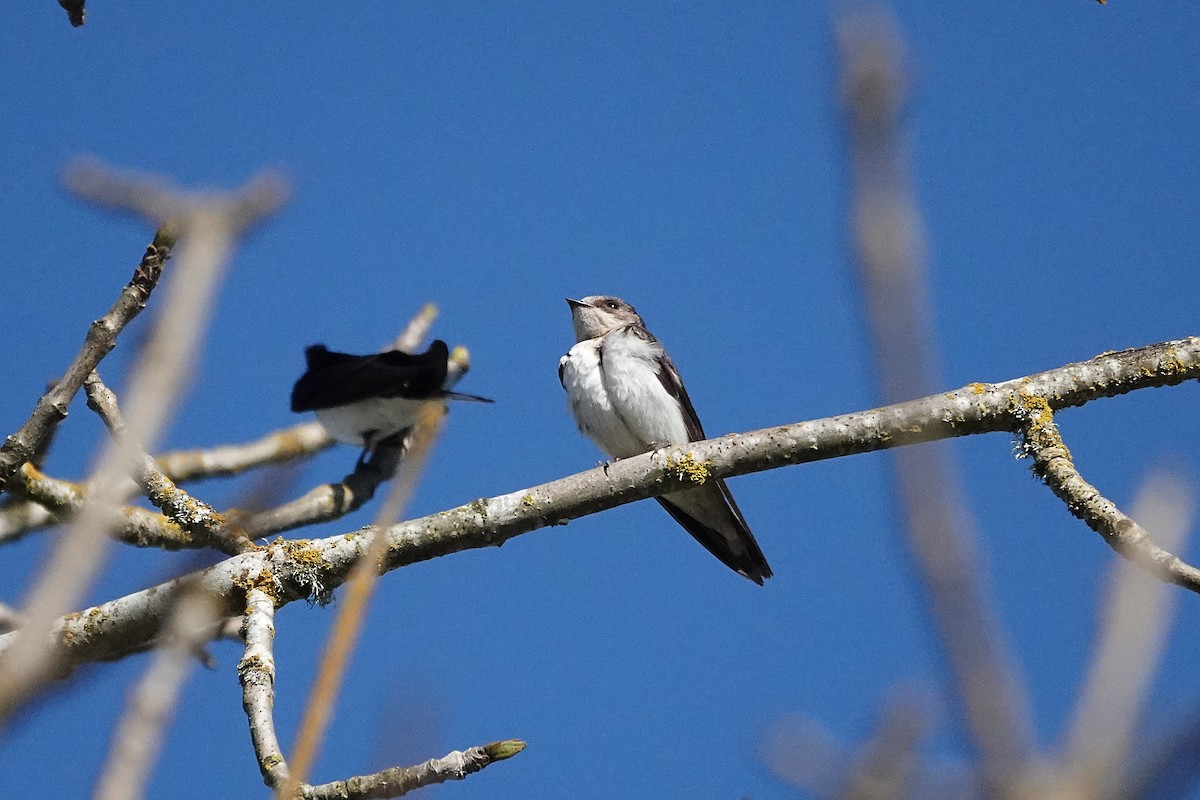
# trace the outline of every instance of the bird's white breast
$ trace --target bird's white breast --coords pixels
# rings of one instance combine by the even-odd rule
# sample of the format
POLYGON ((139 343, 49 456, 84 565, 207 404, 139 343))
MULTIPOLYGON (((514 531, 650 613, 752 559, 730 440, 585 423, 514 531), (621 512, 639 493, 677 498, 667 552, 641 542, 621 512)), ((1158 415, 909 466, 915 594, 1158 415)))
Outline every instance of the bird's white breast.
POLYGON ((617 459, 645 452, 657 445, 686 442, 688 438, 679 404, 663 387, 657 376, 660 346, 628 332, 616 331, 602 338, 577 343, 561 360, 563 384, 567 392, 568 405, 582 432, 588 436, 607 454, 617 459))
POLYGON ((400 398, 370 398, 349 404, 315 411, 317 419, 333 438, 342 443, 364 446, 366 434, 373 432, 371 439, 373 443, 413 425, 423 401, 400 398))

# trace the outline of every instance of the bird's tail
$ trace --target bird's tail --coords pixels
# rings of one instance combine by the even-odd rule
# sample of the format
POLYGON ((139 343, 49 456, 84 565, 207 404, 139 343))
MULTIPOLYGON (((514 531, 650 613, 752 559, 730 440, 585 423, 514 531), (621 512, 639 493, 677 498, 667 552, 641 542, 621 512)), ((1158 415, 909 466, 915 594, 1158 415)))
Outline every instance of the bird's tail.
POLYGON ((480 396, 456 392, 447 392, 444 396, 445 399, 452 400, 487 403, 494 403, 493 399, 480 396))

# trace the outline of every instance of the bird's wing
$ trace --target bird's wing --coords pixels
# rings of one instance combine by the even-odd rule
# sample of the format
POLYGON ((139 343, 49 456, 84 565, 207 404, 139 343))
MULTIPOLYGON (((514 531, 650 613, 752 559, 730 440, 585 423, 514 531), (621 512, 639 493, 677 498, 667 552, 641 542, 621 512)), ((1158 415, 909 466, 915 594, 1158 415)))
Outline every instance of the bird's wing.
POLYGON ((306 351, 307 370, 294 385, 291 396, 291 407, 294 412, 325 409, 344 405, 372 397, 400 397, 423 399, 441 396, 448 365, 448 348, 442 340, 434 340, 424 354, 411 354, 395 351, 360 356, 330 351, 322 345, 311 346, 306 351))
POLYGON ((657 377, 666 392, 678 402, 684 417, 684 422, 688 435, 689 441, 700 441, 707 438, 704 432, 700 421, 676 367, 665 350, 660 348, 660 353, 657 363, 657 377))
POLYGON ((764 578, 771 577, 772 571, 724 481, 712 479, 701 486, 655 498, 680 525, 711 553, 730 568, 762 586, 764 578))
MULTIPOLYGON (((656 498, 674 519, 712 554, 732 569, 760 585, 772 575, 772 571, 724 480, 712 480, 701 486, 656 498)), ((690 441, 699 441, 707 438, 677 368, 663 348, 658 358, 658 378, 663 387, 679 404, 690 441)))

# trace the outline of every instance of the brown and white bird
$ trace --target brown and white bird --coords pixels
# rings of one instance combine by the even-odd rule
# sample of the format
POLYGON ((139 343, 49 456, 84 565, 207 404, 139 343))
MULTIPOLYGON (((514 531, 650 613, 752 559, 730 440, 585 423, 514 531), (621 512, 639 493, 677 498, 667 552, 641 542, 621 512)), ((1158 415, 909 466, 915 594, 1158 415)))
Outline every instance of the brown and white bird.
MULTIPOLYGON (((674 363, 631 305, 613 296, 591 296, 578 300, 569 299, 577 342, 559 361, 559 378, 567 394, 568 405, 580 428, 608 456, 620 459, 644 453, 658 447, 683 444, 707 438, 674 363)), ((708 480, 705 484, 655 498, 681 526, 726 565, 759 585, 773 574, 724 480, 708 480)))

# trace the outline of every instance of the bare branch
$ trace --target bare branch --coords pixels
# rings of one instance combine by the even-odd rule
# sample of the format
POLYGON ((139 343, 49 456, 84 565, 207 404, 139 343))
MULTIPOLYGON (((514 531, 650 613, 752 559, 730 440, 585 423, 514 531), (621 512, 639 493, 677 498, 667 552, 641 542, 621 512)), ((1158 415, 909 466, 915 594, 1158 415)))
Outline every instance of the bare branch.
MULTIPOLYGON (((1156 672, 1173 616, 1175 596, 1128 561, 1120 561, 1116 564, 1095 653, 1067 739, 1065 770, 1076 785, 1077 797, 1124 798, 1126 793, 1134 731, 1150 682, 1156 672)), ((1148 477, 1133 504, 1134 515, 1154 531, 1158 541, 1173 549, 1181 546, 1192 522, 1196 496, 1192 488, 1176 473, 1161 472, 1148 477)))
POLYGON ((281 788, 288 781, 288 768, 277 738, 273 716, 275 676, 275 665, 273 652, 274 628, 274 602, 268 593, 259 588, 252 588, 247 592, 246 611, 243 625, 245 649, 237 668, 243 691, 243 706, 247 715, 254 749, 264 781, 273 789, 281 788))
POLYGON ((419 765, 406 768, 392 768, 376 773, 321 785, 303 787, 301 795, 306 800, 376 800, 399 797, 415 789, 446 782, 450 780, 460 780, 494 763, 510 758, 525 749, 526 743, 520 740, 505 740, 471 748, 465 751, 454 751, 439 759, 431 759, 419 765))
MULTIPOLYGON (((388 551, 383 568, 391 569, 465 550, 498 545, 518 535, 684 487, 696 477, 720 478, 964 435, 1019 430, 1024 423, 1023 398, 1042 397, 1050 408, 1063 408, 1148 387, 1172 385, 1200 377, 1200 339, 1195 337, 1116 353, 998 384, 976 383, 954 391, 871 410, 759 430, 655 451, 525 489, 394 525, 387 531, 388 551)), ((312 596, 323 596, 343 581, 365 545, 361 531, 318 540, 278 541, 263 549, 234 557, 196 574, 212 594, 225 598, 225 615, 243 614, 245 590, 269 569, 278 605, 312 596)), ((152 640, 180 584, 174 580, 57 620, 53 635, 69 665, 120 657, 152 640)), ((0 655, 11 649, 15 634, 0 635, 0 655)))
MULTIPOLYGON (((209 201, 123 177, 101 168, 80 169, 68 173, 68 180, 80 194, 101 203, 150 216, 167 229, 177 229, 181 245, 177 254, 175 278, 168 287, 162 311, 131 376, 128 398, 129 436, 108 443, 95 471, 90 500, 57 546, 32 590, 25 608, 30 624, 13 634, 17 644, 5 652, 0 669, 0 720, 57 671, 52 660, 58 651, 51 636, 57 616, 78 603, 104 559, 108 526, 140 454, 129 441, 153 447, 181 390, 197 343, 208 318, 211 301, 237 234, 283 202, 278 183, 258 181, 242 193, 209 201)), ((78 359, 62 382, 72 395, 112 345, 115 332, 84 348, 93 355, 78 359), (77 376, 80 365, 91 365, 77 376)), ((139 309, 154 282, 140 281, 136 274, 131 290, 123 294, 115 320, 121 326, 139 309)), ((0 459, 0 480, 9 478, 17 468, 0 459)))
POLYGON ((114 734, 113 745, 94 794, 95 800, 135 800, 143 795, 151 769, 161 747, 165 731, 190 667, 199 649, 208 640, 213 618, 214 599, 199 590, 184 591, 172 615, 162 644, 142 679, 134 690, 127 709, 114 734))
POLYGON ((1024 451, 1034 459, 1034 470, 1054 493, 1065 502, 1072 515, 1082 520, 1120 554, 1162 581, 1179 585, 1195 592, 1200 592, 1200 570, 1188 564, 1155 543, 1145 529, 1125 514, 1080 475, 1055 425, 1052 412, 1053 405, 1041 396, 1030 395, 1019 398, 1023 426, 1022 430, 1024 451))
MULTIPOLYGON (((927 294, 920 214, 912 189, 902 145, 901 116, 906 99, 895 20, 880 11, 849 17, 838 28, 853 180, 852 212, 856 251, 884 403, 930 392, 936 385, 936 348, 931 330, 932 310, 927 294)), ((941 446, 897 450, 893 461, 905 523, 902 528, 951 672, 956 705, 981 762, 980 771, 987 791, 994 797, 1004 797, 1004 787, 1016 786, 1029 762, 1033 739, 1029 699, 994 612, 995 603, 988 588, 975 525, 950 453, 941 446)), ((870 785, 859 794, 870 796, 870 785)))
POLYGON ((230 555, 242 552, 253 546, 245 531, 225 518, 209 505, 181 490, 159 470, 154 459, 145 453, 129 434, 115 395, 102 381, 94 370, 85 382, 88 404, 102 419, 115 439, 127 438, 123 445, 135 453, 134 478, 144 491, 147 497, 175 526, 195 539, 230 555))
POLYGON ((121 331, 144 307, 151 293, 157 284, 175 243, 177 231, 175 227, 165 225, 159 229, 130 280, 108 312, 89 326, 83 346, 65 373, 49 391, 39 399, 30 418, 0 448, 0 492, 23 463, 33 460, 36 452, 55 427, 67 414, 68 406, 88 375, 113 348, 121 331))
POLYGON ((247 443, 219 446, 210 448, 178 451, 162 454, 155 458, 159 468, 165 476, 178 483, 205 478, 235 475, 262 466, 281 463, 316 454, 332 446, 335 442, 318 422, 308 422, 271 432, 262 438, 247 443))
MULTIPOLYGON (((122 542, 139 547, 158 547, 169 550, 200 547, 205 545, 162 514, 134 506, 125 506, 113 509, 112 517, 107 525, 110 535, 122 542)), ((15 497, 27 498, 35 502, 49 515, 46 525, 55 524, 79 514, 88 501, 88 489, 78 484, 46 476, 27 461, 9 485, 9 491, 15 497)), ((0 542, 9 540, 0 534, 0 542)), ((27 532, 29 527, 20 531, 27 532)))

